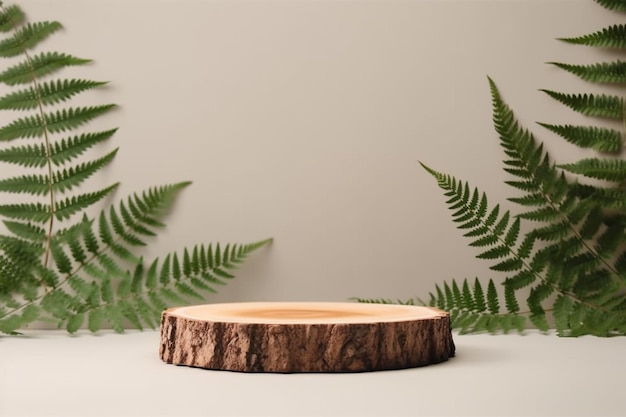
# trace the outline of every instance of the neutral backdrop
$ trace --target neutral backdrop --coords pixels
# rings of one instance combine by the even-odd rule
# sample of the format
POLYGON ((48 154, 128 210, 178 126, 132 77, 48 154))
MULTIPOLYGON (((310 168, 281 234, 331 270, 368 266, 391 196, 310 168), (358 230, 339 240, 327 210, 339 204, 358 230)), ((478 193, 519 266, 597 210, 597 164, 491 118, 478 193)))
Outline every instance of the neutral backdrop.
MULTIPOLYGON (((117 180, 123 183, 111 203, 154 185, 190 180, 194 183, 182 193, 162 232, 145 253, 147 259, 202 242, 248 242, 273 237, 273 245, 255 254, 239 271, 235 280, 206 302, 257 300, 312 300, 343 301, 351 297, 426 298, 437 282, 453 278, 503 278, 490 270, 451 222, 444 198, 434 179, 421 168, 418 161, 464 180, 488 193, 490 203, 517 210, 505 200, 516 193, 503 184, 502 155, 492 124, 487 76, 491 76, 524 125, 533 130, 558 162, 577 160, 584 153, 539 127, 534 122, 581 122, 578 117, 537 90, 545 88, 570 92, 600 91, 545 62, 589 63, 609 58, 608 52, 561 43, 555 38, 582 35, 620 21, 621 16, 597 6, 592 0, 379 0, 260 1, 190 0, 20 0, 20 4, 32 20, 59 20, 65 27, 41 46, 95 60, 91 65, 65 71, 65 75, 111 81, 107 87, 74 100, 74 104, 118 103, 119 109, 89 125, 90 130, 119 126, 117 135, 95 153, 121 147, 115 163, 86 184, 91 190, 117 180)), ((7 113, 0 115, 2 124, 12 120, 7 113)), ((12 173, 2 166, 2 176, 12 173)))

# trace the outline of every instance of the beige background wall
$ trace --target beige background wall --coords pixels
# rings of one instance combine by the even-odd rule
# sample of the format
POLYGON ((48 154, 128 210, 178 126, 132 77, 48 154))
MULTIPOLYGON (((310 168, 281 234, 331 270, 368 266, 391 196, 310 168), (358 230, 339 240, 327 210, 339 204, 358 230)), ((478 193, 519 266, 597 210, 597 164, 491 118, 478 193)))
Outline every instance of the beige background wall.
POLYGON ((453 226, 436 182, 419 166, 418 160, 465 180, 489 193, 491 204, 504 201, 513 191, 503 185, 502 154, 492 127, 487 75, 492 77, 526 126, 532 128, 560 162, 576 159, 581 153, 535 125, 535 121, 566 122, 577 118, 538 91, 540 87, 575 92, 592 91, 574 78, 544 63, 548 61, 591 62, 601 57, 598 51, 562 44, 554 38, 581 35, 618 21, 619 15, 606 11, 591 0, 463 0, 361 1, 357 0, 283 1, 26 0, 18 2, 33 20, 60 20, 66 29, 45 43, 46 48, 95 59, 95 64, 66 74, 111 81, 105 90, 85 96, 82 103, 116 102, 120 109, 89 127, 119 126, 119 131, 107 148, 122 147, 112 167, 89 183, 94 187, 118 180, 123 182, 115 200, 153 185, 192 179, 193 185, 184 191, 164 231, 146 255, 158 255, 200 242, 245 242, 274 236, 273 246, 257 254, 240 271, 237 279, 209 301, 262 300, 344 300, 351 296, 399 298, 426 297, 436 282, 452 278, 495 277, 453 226))

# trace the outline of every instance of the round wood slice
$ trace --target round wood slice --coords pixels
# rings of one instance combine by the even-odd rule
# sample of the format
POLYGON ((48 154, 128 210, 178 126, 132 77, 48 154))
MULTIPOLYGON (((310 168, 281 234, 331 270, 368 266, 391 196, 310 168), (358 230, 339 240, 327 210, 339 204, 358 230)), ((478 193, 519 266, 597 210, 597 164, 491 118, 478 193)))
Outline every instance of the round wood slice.
POLYGON ((251 302, 202 305, 172 308, 162 313, 159 356, 167 363, 212 369, 248 372, 355 372, 397 369, 415 367, 446 361, 455 351, 448 314, 435 308, 415 306, 353 303, 310 302, 251 302))

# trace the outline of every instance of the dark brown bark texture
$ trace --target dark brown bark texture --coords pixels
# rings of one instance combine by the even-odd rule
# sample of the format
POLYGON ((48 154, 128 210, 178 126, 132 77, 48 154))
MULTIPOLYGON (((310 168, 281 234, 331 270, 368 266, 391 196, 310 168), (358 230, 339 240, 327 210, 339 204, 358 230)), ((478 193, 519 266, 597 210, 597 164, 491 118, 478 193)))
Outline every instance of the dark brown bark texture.
POLYGON ((455 348, 451 333, 449 316, 445 314, 426 319, 392 322, 352 323, 269 324, 218 322, 192 319, 173 315, 168 309, 162 316, 159 354, 161 359, 166 363, 211 369, 247 372, 269 372, 284 373, 307 372, 358 372, 399 369, 424 366, 445 361, 454 356, 455 348))

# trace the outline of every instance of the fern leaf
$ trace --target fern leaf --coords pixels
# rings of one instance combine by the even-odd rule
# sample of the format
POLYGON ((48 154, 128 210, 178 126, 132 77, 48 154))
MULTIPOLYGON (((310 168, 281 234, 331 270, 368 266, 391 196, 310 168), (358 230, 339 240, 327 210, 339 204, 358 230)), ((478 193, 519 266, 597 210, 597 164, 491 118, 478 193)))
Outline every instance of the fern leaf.
POLYGON ((510 201, 516 203, 522 206, 543 206, 546 202, 546 196, 542 193, 531 193, 525 195, 521 197, 512 197, 507 199, 510 201))
POLYGON ((61 132, 74 129, 97 117, 102 115, 117 107, 115 104, 107 104, 105 105, 101 105, 85 107, 71 108, 60 110, 53 113, 49 113, 45 115, 46 128, 52 133, 61 132))
POLYGON ((581 36, 568 38, 560 38, 559 40, 569 43, 574 44, 596 47, 613 48, 621 49, 626 48, 626 26, 620 24, 616 24, 593 33, 581 36))
POLYGON ((475 310, 476 306, 473 295, 471 290, 467 279, 466 278, 463 282, 462 287, 462 307, 468 310, 475 310))
POLYGON ((536 279, 535 274, 531 271, 525 269, 520 271, 516 274, 512 276, 507 278, 504 283, 505 288, 510 288, 514 290, 518 290, 522 288, 526 287, 532 284, 536 279))
POLYGON ((157 275, 158 267, 158 258, 156 258, 151 264, 147 271, 145 279, 145 287, 150 290, 152 290, 156 288, 158 281, 158 273, 157 275))
POLYGON ((47 158, 45 146, 43 144, 36 146, 32 145, 11 147, 4 149, 0 149, 0 162, 4 162, 22 166, 25 167, 41 167, 45 166, 47 162, 47 158))
POLYGON ((577 184, 573 189, 573 193, 581 199, 591 199, 601 205, 608 209, 613 208, 626 208, 626 191, 621 189, 599 187, 587 184, 577 184))
POLYGON ((542 126, 562 137, 570 143, 582 148, 588 148, 603 152, 613 153, 618 152, 622 149, 622 135, 620 131, 608 128, 592 126, 553 125, 544 123, 538 123, 542 126))
MULTIPOLYGON (((140 212, 136 210, 129 211, 124 203, 120 202, 119 206, 122 220, 128 229, 137 234, 147 236, 154 236, 157 234, 143 224, 135 220, 135 216, 141 218, 140 212)), ((127 200, 132 208, 132 199, 127 200)))
MULTIPOLYGON (((495 83, 489 77, 489 81, 492 97, 493 117, 494 125, 499 136, 501 144, 508 158, 507 165, 513 167, 512 172, 522 180, 518 181, 505 181, 506 184, 523 191, 530 196, 528 202, 538 206, 542 195, 545 204, 558 204, 568 189, 568 183, 559 176, 547 153, 543 151, 543 146, 537 142, 531 133, 520 127, 513 112, 502 99, 495 83)), ((528 201, 521 199, 516 199, 520 204, 528 201)))
POLYGON ((36 116, 29 116, 18 119, 5 126, 0 128, 0 141, 10 141, 16 139, 38 137, 43 136, 44 132, 44 124, 45 124, 39 116, 35 115, 36 116))
POLYGON ((529 307, 531 311, 530 320, 539 330, 546 331, 550 328, 546 317, 545 311, 541 303, 553 293, 554 289, 550 284, 543 283, 533 288, 532 288, 529 296, 527 300, 529 307))
POLYGON ((135 308, 144 325, 152 329, 157 328, 159 321, 159 317, 161 313, 161 310, 156 309, 141 297, 137 297, 135 300, 135 308))
POLYGON ((88 328, 91 332, 95 332, 101 329, 103 323, 105 318, 104 315, 104 311, 101 307, 90 311, 88 315, 88 328))
POLYGON ((104 310, 104 316, 107 321, 111 326, 112 329, 117 333, 124 333, 124 317, 120 309, 114 306, 110 305, 105 305, 104 310))
POLYGON ((202 300, 204 297, 196 291, 189 285, 183 282, 176 282, 175 287, 178 292, 182 295, 191 298, 202 300))
POLYGON ((21 138, 27 138, 40 137, 44 135, 46 130, 52 133, 62 132, 74 129, 103 114, 115 108, 114 104, 64 109, 51 113, 45 114, 43 120, 39 115, 35 115, 19 118, 1 128, 0 129, 0 141, 8 141, 21 138))
POLYGON ((83 323, 85 319, 85 315, 82 313, 76 313, 67 320, 66 329, 69 334, 75 333, 79 330, 83 323))
POLYGON ((462 308, 464 304, 464 302, 460 289, 456 280, 452 280, 451 287, 450 285, 450 290, 452 294, 453 304, 462 308))
POLYGON ((69 274, 72 270, 72 265, 71 261, 69 257, 61 246, 56 244, 51 244, 51 253, 56 265, 58 271, 62 274, 69 274))
POLYGON ((22 203, 20 204, 6 204, 0 205, 0 215, 10 218, 34 222, 37 223, 42 223, 46 221, 50 218, 50 211, 48 206, 40 203, 22 203))
POLYGON ((0 110, 29 110, 37 108, 40 105, 50 105, 59 103, 67 100, 76 94, 107 84, 104 82, 99 82, 87 80, 75 79, 69 80, 57 80, 54 82, 44 82, 35 87, 31 87, 10 93, 0 98, 0 110))
POLYGON ((591 211, 590 211, 582 226, 580 230, 580 234, 582 239, 591 239, 599 230, 603 220, 602 212, 599 206, 597 206, 591 211))
POLYGON ((499 304, 498 297, 494 282, 490 279, 488 283, 487 292, 487 305, 488 309, 491 314, 499 314, 500 310, 500 306, 499 304))
POLYGON ((107 140, 113 136, 113 135, 117 130, 117 128, 94 133, 86 133, 68 138, 62 140, 53 144, 50 155, 50 159, 54 165, 60 165, 65 163, 82 154, 87 150, 95 145, 107 140))
POLYGON ((146 244, 143 240, 139 239, 136 235, 130 232, 129 230, 120 218, 117 212, 112 205, 109 211, 109 219, 111 223, 113 229, 118 237, 119 237, 126 243, 133 246, 145 246, 146 244))
POLYGON ((84 299, 89 299, 97 288, 94 283, 89 283, 76 275, 72 275, 68 280, 68 284, 77 295, 84 299))
POLYGON ((542 89, 541 91, 575 111, 583 115, 609 118, 618 120, 622 120, 624 112, 623 99, 617 96, 611 96, 603 94, 599 95, 593 94, 569 94, 557 92, 550 90, 542 89))
POLYGON ((40 175, 23 175, 23 176, 8 178, 0 181, 0 192, 15 193, 24 193, 38 196, 46 194, 50 189, 50 185, 46 176, 40 175))
MULTIPOLYGON (((102 157, 78 165, 54 172, 52 176, 52 186, 55 191, 62 193, 67 191, 79 185, 94 174, 107 165, 113 160, 117 153, 118 149, 117 148, 102 157)), ((1 189, 1 183, 0 181, 0 191, 1 189)))
POLYGON ((490 269, 494 271, 505 272, 510 272, 520 270, 523 266, 523 262, 519 258, 515 257, 511 257, 494 265, 490 266, 490 269))
POLYGON ((587 158, 573 163, 560 165, 559 167, 569 172, 582 175, 591 178, 616 182, 624 182, 626 179, 626 161, 619 159, 613 159, 587 158))
POLYGON ((560 219, 560 213, 553 207, 549 206, 545 206, 540 208, 522 213, 519 214, 518 217, 523 219, 542 222, 551 222, 560 219))
POLYGON ((488 260, 498 259, 502 258, 510 254, 510 247, 503 245, 499 245, 488 250, 480 253, 476 257, 480 259, 490 259, 488 260))
POLYGON ((54 214, 57 219, 61 220, 70 218, 73 215, 81 211, 104 198, 119 186, 119 182, 95 192, 91 192, 73 196, 67 198, 56 202, 54 214))
POLYGON ((199 247, 195 246, 193 252, 193 257, 189 252, 187 248, 184 249, 183 256, 183 274, 186 276, 190 276, 193 274, 199 274, 199 265, 197 261, 198 257, 198 248, 199 247))
POLYGON ((12 57, 21 54, 26 50, 34 47, 40 42, 63 27, 59 22, 36 22, 34 23, 27 23, 15 31, 13 36, 0 41, 0 57, 12 57))
MULTIPOLYGON (((481 228, 479 229, 474 229, 474 231, 480 231, 481 237, 469 243, 469 246, 478 247, 483 247, 492 245, 497 244, 499 240, 497 235, 492 234, 488 234, 489 229, 485 228, 481 228)), ((469 233, 463 236, 472 236, 469 233)))
POLYGON ((76 262, 80 264, 84 264, 87 260, 87 256, 85 251, 83 247, 79 241, 77 240, 71 240, 69 244, 70 249, 72 256, 72 257, 76 262))
MULTIPOLYGON (((523 332, 525 325, 525 318, 518 313, 516 301, 507 300, 507 305, 513 309, 505 313, 501 313, 497 294, 493 280, 489 279, 486 296, 479 280, 476 278, 472 287, 466 278, 460 287, 456 280, 452 280, 450 284, 444 280, 442 289, 439 285, 435 286, 436 294, 430 293, 429 305, 448 311, 450 315, 452 327, 461 334, 486 331, 493 333, 500 330, 506 333, 512 329, 523 332)), ((369 302, 391 303, 391 300, 379 299, 369 300, 369 302)))
POLYGON ((549 62, 549 63, 575 75, 586 81, 597 83, 601 83, 622 84, 626 83, 626 62, 618 60, 613 62, 606 62, 589 65, 576 65, 554 62, 549 62))
POLYGON ((143 259, 140 258, 138 262, 132 275, 132 279, 130 283, 130 291, 134 294, 140 293, 143 290, 144 276, 143 259))
POLYGON ((26 327, 31 323, 39 319, 42 310, 36 304, 30 304, 23 309, 20 314, 16 314, 6 317, 0 317, 0 332, 7 334, 14 335, 21 334, 16 330, 26 327))
POLYGON ((148 298, 155 310, 162 311, 168 308, 168 305, 163 299, 157 291, 149 291, 148 294, 148 298))
POLYGON ((4 221, 4 224, 7 229, 16 236, 24 239, 36 242, 43 242, 46 237, 46 231, 41 227, 37 225, 30 223, 17 222, 9 221, 4 221))
POLYGON ((40 304, 41 308, 54 317, 62 321, 66 321, 76 312, 80 310, 83 304, 80 298, 72 296, 64 290, 60 288, 56 288, 45 295, 42 299, 40 304))
POLYGON ((9 5, 0 9, 0 32, 7 32, 11 30, 15 27, 24 22, 25 16, 22 10, 18 6, 14 5, 9 5))
POLYGON ((596 2, 607 9, 622 12, 626 11, 626 3, 622 0, 595 0, 596 2))
POLYGON ((174 278, 175 281, 179 281, 182 275, 179 259, 177 253, 173 253, 171 257, 171 265, 170 274, 172 278, 174 278))
POLYGON ((40 79, 47 75, 51 74, 62 68, 73 66, 83 65, 91 62, 91 60, 78 58, 70 55, 56 52, 42 52, 31 57, 30 61, 24 61, 8 68, 0 73, 0 82, 10 85, 25 84, 31 83, 33 78, 40 79))
POLYGON ((126 276, 126 272, 120 267, 116 261, 115 261, 105 253, 101 253, 96 257, 97 261, 104 269, 108 277, 115 278, 113 277, 123 278, 126 276))
POLYGON ((486 311, 487 307, 485 296, 482 286, 477 277, 474 282, 473 293, 474 291, 474 303, 475 307, 478 312, 482 312, 486 311))
POLYGON ((504 293, 505 299, 505 304, 506 310, 510 313, 517 313, 519 310, 519 305, 516 298, 515 292, 511 286, 505 285, 504 293))
POLYGON ((124 318, 126 318, 136 329, 143 330, 142 320, 137 313, 133 305, 126 301, 121 301, 116 306, 119 310, 124 318))
POLYGON ((160 271, 159 276, 159 281, 162 285, 166 285, 170 283, 171 277, 170 272, 171 254, 167 254, 163 260, 160 271))
POLYGON ((595 249, 600 256, 604 258, 612 258, 619 245, 623 243, 624 231, 624 225, 620 223, 614 223, 605 228, 603 232, 597 237, 595 249))

